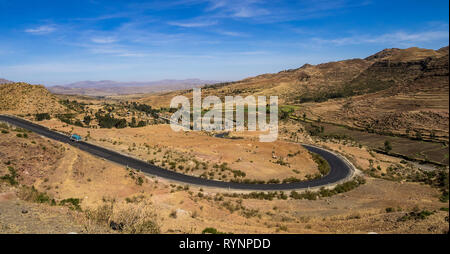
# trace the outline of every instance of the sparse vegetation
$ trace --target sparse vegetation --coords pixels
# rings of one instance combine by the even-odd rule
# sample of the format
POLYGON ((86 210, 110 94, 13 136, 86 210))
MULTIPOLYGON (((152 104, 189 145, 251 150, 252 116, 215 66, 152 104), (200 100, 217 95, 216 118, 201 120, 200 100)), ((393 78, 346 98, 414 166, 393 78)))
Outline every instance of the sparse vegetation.
POLYGON ((8 166, 8 168, 9 174, 7 174, 3 176, 0 177, 0 179, 7 182, 11 185, 16 185, 18 184, 17 177, 18 177, 17 172, 12 166, 8 166))
POLYGON ((423 211, 413 211, 407 214, 406 214, 398 219, 398 221, 402 221, 415 220, 423 220, 435 213, 434 212, 426 210, 421 210, 423 211))
POLYGON ((39 113, 35 115, 36 120, 39 121, 46 120, 50 120, 51 118, 49 114, 47 113, 39 113))
POLYGON ((202 231, 202 234, 226 234, 228 233, 221 232, 214 228, 210 227, 206 228, 202 231))
POLYGON ((69 208, 73 210, 81 211, 81 205, 80 207, 81 199, 75 198, 69 198, 60 201, 59 204, 65 206, 63 205, 68 205, 69 208))
POLYGON ((319 155, 314 153, 310 153, 313 159, 316 163, 318 165, 318 169, 320 173, 324 176, 328 174, 330 171, 330 166, 326 160, 322 157, 319 155))

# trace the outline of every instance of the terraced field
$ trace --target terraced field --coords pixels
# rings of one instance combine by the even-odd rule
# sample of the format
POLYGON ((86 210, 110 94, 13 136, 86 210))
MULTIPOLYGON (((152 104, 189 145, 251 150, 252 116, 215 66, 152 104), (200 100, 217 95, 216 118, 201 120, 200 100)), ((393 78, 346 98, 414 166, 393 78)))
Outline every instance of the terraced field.
MULTIPOLYGON (((390 141, 392 145, 392 153, 400 154, 414 159, 423 160, 427 160, 447 165, 449 164, 449 157, 448 159, 449 150, 448 146, 444 145, 443 143, 429 142, 417 140, 413 140, 408 138, 402 137, 386 136, 374 133, 370 133, 351 129, 341 126, 325 123, 315 124, 317 126, 323 126, 325 131, 320 135, 327 136, 325 135, 331 136, 335 135, 340 136, 345 136, 358 142, 363 145, 378 149, 383 147, 386 140, 390 141)), ((311 124, 306 124, 306 128, 310 130, 313 128, 311 124)))

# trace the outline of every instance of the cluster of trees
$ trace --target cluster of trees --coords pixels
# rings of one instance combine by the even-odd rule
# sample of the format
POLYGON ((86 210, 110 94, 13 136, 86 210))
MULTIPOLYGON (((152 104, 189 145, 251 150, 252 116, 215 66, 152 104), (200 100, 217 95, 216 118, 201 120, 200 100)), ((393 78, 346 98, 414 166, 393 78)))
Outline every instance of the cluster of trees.
POLYGON ((119 128, 123 128, 127 127, 127 123, 126 119, 121 118, 123 119, 115 118, 113 117, 108 114, 102 115, 98 113, 96 113, 96 117, 101 128, 113 128, 111 127, 119 128))
POLYGON ((70 114, 71 113, 67 114, 57 114, 56 117, 57 118, 61 121, 68 124, 74 124, 73 121, 74 116, 75 118, 75 114, 70 114))
POLYGON ((337 88, 333 90, 326 89, 322 89, 316 92, 307 92, 297 98, 298 103, 315 102, 323 102, 329 100, 329 99, 344 98, 357 95, 369 93, 373 93, 379 91, 384 90, 394 85, 395 81, 391 80, 385 81, 379 80, 375 78, 375 79, 356 80, 337 88))
MULTIPOLYGON (((95 117, 98 121, 99 126, 102 128, 124 128, 128 126, 134 128, 147 126, 147 121, 139 121, 133 116, 129 124, 125 118, 116 118, 111 115, 111 112, 115 110, 115 106, 107 103, 104 107, 105 110, 100 109, 95 113, 95 117)), ((56 117, 60 120, 65 123, 82 127, 89 126, 93 119, 90 115, 85 115, 81 121, 75 118, 76 114, 57 114, 56 117)), ((135 102, 129 104, 127 101, 127 107, 149 114, 157 119, 159 110, 154 109, 150 106, 145 104, 139 104, 135 102)), ((60 103, 69 108, 75 110, 80 111, 84 111, 86 104, 75 101, 65 100, 61 100, 60 103)), ((39 114, 36 114, 36 119, 39 121, 46 119, 50 119, 50 115, 47 113, 43 113, 39 114)))
POLYGON ((128 125, 133 128, 139 127, 143 127, 147 125, 147 122, 142 120, 138 122, 137 121, 135 117, 132 117, 131 123, 128 125))
POLYGON ((69 109, 76 111, 84 111, 87 104, 82 102, 79 102, 75 100, 71 101, 68 99, 64 100, 60 100, 60 104, 61 104, 68 108, 69 109))
MULTIPOLYGON (((134 128, 139 127, 143 127, 147 125, 147 122, 142 120, 138 122, 135 117, 131 117, 133 118, 129 124, 126 119, 122 118, 115 118, 109 114, 107 114, 103 115, 98 113, 95 115, 99 125, 102 128, 114 128, 112 127, 119 128, 124 128, 128 126, 134 128)), ((91 121, 90 117, 85 117, 84 122, 89 122, 91 121)))
POLYGON ((207 84, 202 87, 204 89, 214 89, 230 85, 236 82, 220 82, 222 83, 211 84, 209 85, 207 84))
POLYGON ((297 100, 299 103, 314 102, 322 102, 326 101, 330 99, 343 98, 351 95, 346 95, 346 94, 340 91, 336 91, 334 92, 319 92, 316 94, 309 94, 309 93, 298 97, 297 100))
POLYGON ((35 115, 36 120, 39 121, 46 120, 50 120, 51 117, 50 116, 48 113, 39 113, 35 115))
POLYGON ((310 128, 308 131, 311 136, 319 136, 324 133, 324 128, 323 126, 319 126, 312 124, 311 123, 310 128))
POLYGON ((132 103, 132 104, 135 110, 141 111, 151 115, 155 118, 159 118, 158 117, 159 110, 154 109, 150 106, 146 104, 139 104, 135 102, 132 103))

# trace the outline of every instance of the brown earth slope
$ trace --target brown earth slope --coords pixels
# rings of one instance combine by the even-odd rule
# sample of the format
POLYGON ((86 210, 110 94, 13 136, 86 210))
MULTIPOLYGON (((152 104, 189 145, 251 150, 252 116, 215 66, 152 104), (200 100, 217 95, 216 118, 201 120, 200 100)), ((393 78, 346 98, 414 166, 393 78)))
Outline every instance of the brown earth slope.
POLYGON ((448 47, 435 51, 426 51, 418 49, 409 49, 402 51, 381 52, 369 58, 382 59, 375 63, 356 79, 352 82, 360 83, 369 82, 369 80, 380 80, 394 84, 378 92, 342 99, 332 100, 321 103, 312 103, 306 104, 306 110, 315 116, 330 121, 383 133, 403 134, 412 137, 444 141, 448 141, 449 103, 448 93, 449 89, 448 47))
MULTIPOLYGON (((449 89, 448 46, 437 50, 416 48, 400 49, 386 49, 364 59, 353 59, 314 65, 305 65, 297 69, 288 70, 273 74, 265 74, 235 82, 223 83, 204 87, 202 92, 204 96, 211 95, 222 97, 228 95, 278 95, 280 104, 301 105, 298 113, 328 121, 381 132, 414 135, 419 135, 436 140, 448 140, 449 103, 448 96, 449 89)), ((168 106, 175 95, 184 94, 190 95, 189 91, 176 91, 173 92, 149 95, 139 101, 156 106, 168 106)))
MULTIPOLYGON (((440 194, 437 189, 417 182, 397 181, 367 177, 367 182, 357 188, 344 193, 312 200, 285 198, 264 199, 235 196, 225 190, 183 185, 152 177, 83 152, 72 146, 47 139, 20 129, 0 124, 0 156, 0 233, 156 233, 201 233, 205 228, 212 227, 221 232, 242 233, 437 233, 448 233, 448 203, 438 201, 440 194), (114 223, 123 225, 123 230, 118 230, 114 223), (12 178, 18 182, 14 186, 9 183, 12 178)), ((399 167, 399 159, 383 155, 372 155, 364 148, 352 147, 348 145, 336 144, 328 148, 353 153, 351 158, 358 167, 367 167, 369 157, 374 165, 381 165, 384 171, 388 165, 399 167)), ((402 170, 410 170, 409 166, 404 165, 402 170)))
POLYGON ((9 83, 0 85, 0 113, 24 114, 47 113, 65 112, 65 108, 59 103, 57 98, 41 85, 32 85, 25 83, 9 83))

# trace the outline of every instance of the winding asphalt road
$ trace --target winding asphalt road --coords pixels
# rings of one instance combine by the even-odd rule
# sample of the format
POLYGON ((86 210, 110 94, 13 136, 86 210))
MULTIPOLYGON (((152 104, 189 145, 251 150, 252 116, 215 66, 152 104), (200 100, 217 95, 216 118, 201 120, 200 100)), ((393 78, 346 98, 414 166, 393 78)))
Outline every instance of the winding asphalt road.
POLYGON ((256 190, 265 191, 286 190, 301 189, 317 187, 335 183, 345 179, 351 175, 352 169, 350 165, 346 163, 343 159, 328 151, 317 147, 304 144, 303 147, 312 152, 321 155, 329 164, 331 168, 330 173, 319 179, 291 183, 269 184, 256 184, 229 182, 215 181, 187 175, 171 171, 119 153, 88 143, 82 141, 78 142, 72 142, 69 137, 60 133, 51 130, 43 126, 38 125, 22 119, 5 115, 0 115, 0 120, 22 128, 27 129, 40 135, 62 142, 69 144, 89 153, 116 163, 130 167, 155 176, 188 184, 198 185, 208 187, 212 187, 241 190, 256 190))

